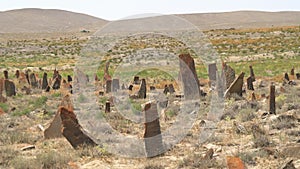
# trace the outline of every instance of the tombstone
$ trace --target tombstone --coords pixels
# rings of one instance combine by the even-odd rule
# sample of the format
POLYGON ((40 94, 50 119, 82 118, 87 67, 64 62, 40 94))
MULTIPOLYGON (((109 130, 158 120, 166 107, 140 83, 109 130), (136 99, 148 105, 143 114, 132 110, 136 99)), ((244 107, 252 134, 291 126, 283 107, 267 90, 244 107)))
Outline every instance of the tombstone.
POLYGON ((17 95, 16 94, 16 90, 15 85, 12 81, 6 80, 4 82, 5 92, 6 90, 6 96, 9 97, 17 95))
POLYGON ((295 75, 294 70, 294 66, 291 70, 291 74, 290 72, 291 76, 294 76, 295 75))
POLYGON ((132 91, 133 87, 133 85, 130 85, 128 88, 128 90, 132 91))
POLYGON ((163 93, 165 94, 169 93, 169 89, 168 85, 165 85, 163 93))
POLYGON ((75 83, 82 87, 86 86, 89 80, 87 75, 82 72, 82 71, 78 69, 76 70, 75 79, 75 83))
POLYGON ((145 99, 147 94, 146 82, 145 79, 142 79, 139 91, 138 92, 138 98, 141 99, 145 99))
POLYGON ((253 68, 250 64, 249 68, 250 70, 250 77, 252 78, 252 82, 255 82, 255 80, 256 82, 253 68))
POLYGON ((15 77, 18 79, 20 76, 20 71, 18 70, 16 70, 15 77))
POLYGON ((46 86, 48 87, 45 89, 45 92, 50 92, 50 88, 51 90, 50 86, 46 86))
POLYGON ((296 76, 297 80, 300 80, 300 73, 296 73, 296 76))
POLYGON ((0 94, 1 96, 4 90, 5 90, 4 85, 4 79, 0 78, 0 94))
POLYGON ((4 73, 4 78, 7 79, 8 79, 8 71, 6 70, 2 73, 4 73))
POLYGON ((119 79, 113 79, 112 82, 112 90, 113 92, 117 92, 120 88, 119 79))
POLYGON ((137 85, 140 84, 139 76, 134 76, 134 78, 133 83, 137 85))
POLYGON ((155 86, 150 86, 150 91, 154 91, 156 89, 155 86))
POLYGON ((59 73, 56 69, 56 67, 53 72, 53 76, 52 78, 54 81, 55 77, 56 79, 57 77, 59 74, 59 73))
POLYGON ((160 126, 159 118, 157 110, 157 105, 154 103, 147 103, 145 106, 144 110, 145 114, 145 131, 144 136, 146 155, 147 157, 151 157, 156 156, 164 152, 164 150, 161 133, 160 126))
POLYGON ((48 73, 44 72, 43 77, 42 86, 42 90, 45 90, 48 86, 49 85, 48 82, 47 78, 47 74, 48 73))
POLYGON ((106 83, 106 93, 110 93, 112 91, 111 86, 112 88, 112 80, 107 80, 106 83))
POLYGON ((31 73, 29 77, 30 79, 30 84, 32 88, 37 88, 38 87, 38 83, 36 79, 36 77, 34 73, 31 73))
POLYGON ((61 79, 57 77, 54 82, 53 87, 52 85, 53 90, 57 90, 60 89, 61 81, 61 79))
POLYGON ((247 78, 247 89, 250 90, 254 90, 253 82, 253 78, 251 76, 247 78))
POLYGON ((229 87, 226 91, 225 93, 225 97, 228 97, 233 94, 237 94, 238 96, 242 97, 242 91, 243 85, 244 81, 243 83, 244 74, 246 73, 242 72, 234 81, 229 87))
POLYGON ((69 75, 67 76, 67 80, 69 83, 73 81, 72 77, 69 75))
POLYGON ((210 81, 216 81, 217 80, 216 77, 217 68, 216 63, 212 63, 214 64, 209 64, 208 68, 209 78, 210 81))
POLYGON ((111 111, 110 108, 110 102, 108 101, 106 101, 105 108, 105 113, 109 113, 111 111))
POLYGON ((60 115, 62 122, 62 135, 69 141, 73 148, 77 149, 77 148, 81 146, 88 145, 96 146, 96 143, 88 136, 87 135, 78 122, 78 121, 74 112, 62 107, 60 111, 60 115))
POLYGON ((269 104, 269 108, 270 114, 276 114, 275 99, 275 86, 276 85, 272 84, 270 86, 270 91, 269 104))
POLYGON ((44 138, 47 139, 51 139, 64 137, 63 136, 61 132, 62 124, 61 116, 60 118, 61 109, 59 108, 53 120, 50 124, 50 125, 44 132, 44 138))
POLYGON ((25 76, 28 83, 30 86, 30 82, 28 70, 25 72, 25 76))
POLYGON ((234 69, 230 67, 230 66, 225 63, 223 63, 223 76, 225 76, 226 85, 226 89, 228 89, 235 79, 235 73, 234 69))
POLYGON ((289 73, 285 73, 284 77, 285 81, 289 82, 290 80, 288 74, 289 73))
POLYGON ((198 98, 200 94, 199 81, 196 72, 194 60, 190 55, 191 54, 181 54, 179 55, 180 61, 180 77, 183 84, 183 88, 184 94, 185 99, 189 100, 198 98))
POLYGON ((217 94, 219 98, 223 98, 224 97, 225 85, 226 85, 225 82, 225 78, 224 80, 222 75, 221 77, 219 73, 216 73, 217 79, 216 84, 217 94))
POLYGON ((175 92, 175 90, 173 84, 169 84, 169 90, 170 94, 176 93, 175 92))

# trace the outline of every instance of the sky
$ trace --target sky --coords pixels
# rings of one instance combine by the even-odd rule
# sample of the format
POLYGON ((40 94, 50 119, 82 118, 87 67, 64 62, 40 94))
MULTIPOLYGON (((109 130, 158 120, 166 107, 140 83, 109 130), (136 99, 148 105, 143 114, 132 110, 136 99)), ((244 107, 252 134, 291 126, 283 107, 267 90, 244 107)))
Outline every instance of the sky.
POLYGON ((136 15, 148 13, 167 14, 196 13, 218 12, 222 12, 244 10, 274 11, 300 11, 300 0, 146 0, 97 0, 0 0, 0 11, 24 8, 59 9, 82 13, 108 20, 116 20, 136 15))

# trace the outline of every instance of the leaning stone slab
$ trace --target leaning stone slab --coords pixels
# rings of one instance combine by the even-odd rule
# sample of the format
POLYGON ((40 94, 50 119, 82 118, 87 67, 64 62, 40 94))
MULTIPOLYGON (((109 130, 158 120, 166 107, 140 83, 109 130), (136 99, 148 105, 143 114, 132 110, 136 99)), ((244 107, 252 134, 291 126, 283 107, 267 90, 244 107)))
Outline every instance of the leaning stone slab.
POLYGON ((226 91, 225 93, 225 97, 228 97, 233 94, 237 94, 237 95, 242 97, 242 89, 244 81, 243 81, 245 73, 243 71, 234 81, 229 87, 226 91))
POLYGON ((51 139, 63 137, 62 132, 61 134, 62 122, 60 115, 61 108, 60 107, 56 114, 53 120, 50 125, 44 132, 44 138, 47 139, 51 139))

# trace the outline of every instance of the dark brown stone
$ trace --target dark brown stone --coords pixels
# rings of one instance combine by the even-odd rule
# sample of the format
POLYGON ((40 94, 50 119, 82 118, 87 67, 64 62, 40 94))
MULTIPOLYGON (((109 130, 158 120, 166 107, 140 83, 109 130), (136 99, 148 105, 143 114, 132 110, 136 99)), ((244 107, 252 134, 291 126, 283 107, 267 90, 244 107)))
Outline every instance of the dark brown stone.
POLYGON ((112 90, 113 92, 117 92, 120 88, 120 86, 119 79, 113 79, 112 82, 112 90))
POLYGON ((61 111, 60 115, 62 122, 62 133, 63 135, 70 143, 75 149, 81 146, 89 145, 96 146, 96 143, 87 135, 79 124, 77 119, 76 116, 73 111, 69 111, 68 109, 62 107, 60 113, 61 111))
POLYGON ((34 73, 31 73, 29 79, 30 77, 30 84, 32 88, 37 88, 38 86, 38 82, 34 73))
POLYGON ((273 84, 271 84, 270 89, 269 105, 269 108, 270 114, 276 114, 275 98, 275 85, 273 84))
POLYGON ((53 120, 50 124, 50 125, 44 132, 44 138, 46 139, 50 139, 63 137, 61 130, 62 128, 62 121, 60 115, 61 108, 59 108, 53 120))
POLYGON ((128 88, 128 90, 132 91, 133 87, 133 85, 130 85, 128 88))
POLYGON ((139 76, 134 76, 134 82, 133 83, 137 85, 138 84, 140 84, 139 76))
POLYGON ((15 96, 16 95, 16 91, 15 84, 11 81, 7 80, 5 80, 4 84, 7 98, 8 97, 15 96))
POLYGON ((104 96, 104 92, 103 91, 99 91, 99 96, 104 96))
POLYGON ((47 86, 46 90, 44 91, 46 92, 50 92, 50 88, 51 90, 50 86, 47 86))
POLYGON ((285 73, 284 78, 288 83, 290 81, 288 73, 285 73))
POLYGON ((47 73, 45 72, 44 71, 42 85, 42 89, 45 90, 48 86, 49 85, 48 82, 47 77, 47 73))
POLYGON ((168 85, 165 85, 163 93, 165 94, 169 93, 169 89, 168 85))
POLYGON ((216 78, 217 68, 216 63, 212 63, 214 64, 209 64, 208 68, 209 78, 210 81, 216 81, 217 79, 216 78))
POLYGON ((15 77, 18 78, 20 77, 20 71, 18 70, 16 70, 15 77))
POLYGON ((30 85, 29 73, 28 70, 25 72, 25 76, 28 84, 30 85))
POLYGON ((169 84, 169 90, 170 94, 176 93, 175 92, 175 90, 173 84, 169 84))
POLYGON ((244 72, 242 72, 234 81, 230 86, 225 93, 225 97, 228 97, 232 95, 233 94, 237 94, 237 95, 242 97, 243 85, 244 72))
POLYGON ((247 78, 247 89, 250 90, 254 90, 253 82, 253 78, 251 76, 247 78))
POLYGON ((112 89, 112 80, 106 80, 106 93, 110 93, 112 91, 111 87, 112 89))
POLYGON ((155 86, 150 86, 150 91, 154 91, 156 89, 155 86))
POLYGON ((291 70, 291 73, 290 73, 293 77, 295 75, 294 66, 291 70))
POLYGON ((194 99, 198 98, 200 95, 199 81, 197 75, 195 67, 194 59, 189 55, 191 54, 181 54, 179 55, 180 65, 180 78, 183 84, 184 96, 186 100, 194 99))
POLYGON ((70 82, 74 81, 73 80, 71 76, 69 74, 67 77, 67 81, 70 82))
POLYGON ((8 71, 6 70, 2 73, 4 73, 4 78, 7 79, 8 79, 8 71))
POLYGON ((297 80, 300 80, 300 73, 296 73, 296 76, 297 80))
POLYGON ((225 76, 226 86, 226 88, 227 90, 234 81, 235 79, 235 73, 234 69, 230 67, 230 66, 225 63, 223 63, 223 73, 225 76))
POLYGON ((256 96, 254 92, 252 92, 251 99, 252 102, 256 102, 257 101, 256 96))
POLYGON ((53 85, 53 87, 52 85, 53 90, 57 90, 60 89, 61 81, 61 79, 57 77, 57 79, 56 77, 53 85))
POLYGON ((164 149, 163 146, 161 133, 160 126, 159 118, 157 110, 157 105, 154 103, 147 103, 145 106, 145 128, 144 139, 145 143, 146 155, 147 157, 151 157, 156 156, 162 153, 164 149))
POLYGON ((139 91, 138 92, 138 98, 143 99, 145 99, 147 94, 146 81, 145 79, 142 79, 139 91))
POLYGON ((105 113, 109 113, 111 111, 110 108, 110 102, 108 100, 105 105, 105 113))
POLYGON ((254 71, 252 66, 249 66, 250 72, 250 77, 252 78, 252 82, 255 82, 255 78, 254 71))

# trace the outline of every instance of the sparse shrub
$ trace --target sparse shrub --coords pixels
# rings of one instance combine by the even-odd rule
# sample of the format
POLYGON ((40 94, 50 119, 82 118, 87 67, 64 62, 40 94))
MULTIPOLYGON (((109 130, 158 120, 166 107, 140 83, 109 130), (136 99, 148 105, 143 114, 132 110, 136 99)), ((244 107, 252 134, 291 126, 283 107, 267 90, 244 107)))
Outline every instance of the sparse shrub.
POLYGON ((24 157, 18 156, 16 157, 10 162, 10 166, 11 166, 15 169, 28 169, 39 168, 42 166, 38 166, 40 165, 33 159, 29 159, 24 157))
POLYGON ((29 114, 31 111, 31 110, 27 108, 20 111, 16 111, 12 113, 14 114, 11 115, 16 116, 21 116, 29 114))
POLYGON ((256 116, 253 109, 252 109, 246 108, 248 109, 243 109, 240 111, 240 115, 242 122, 245 122, 250 121, 255 118, 256 118, 256 116))
POLYGON ((2 166, 1 168, 3 167, 4 168, 9 166, 11 164, 9 164, 12 159, 17 155, 18 155, 18 151, 16 151, 13 149, 8 147, 4 147, 4 146, 0 148, 0 166, 2 166))
POLYGON ((53 169, 51 168, 62 169, 67 168, 68 164, 68 162, 72 159, 70 158, 72 157, 67 154, 61 152, 57 152, 52 150, 51 151, 42 153, 37 155, 37 161, 43 169, 53 169))
POLYGON ((7 113, 9 109, 8 105, 4 103, 0 103, 0 107, 3 111, 7 113))

